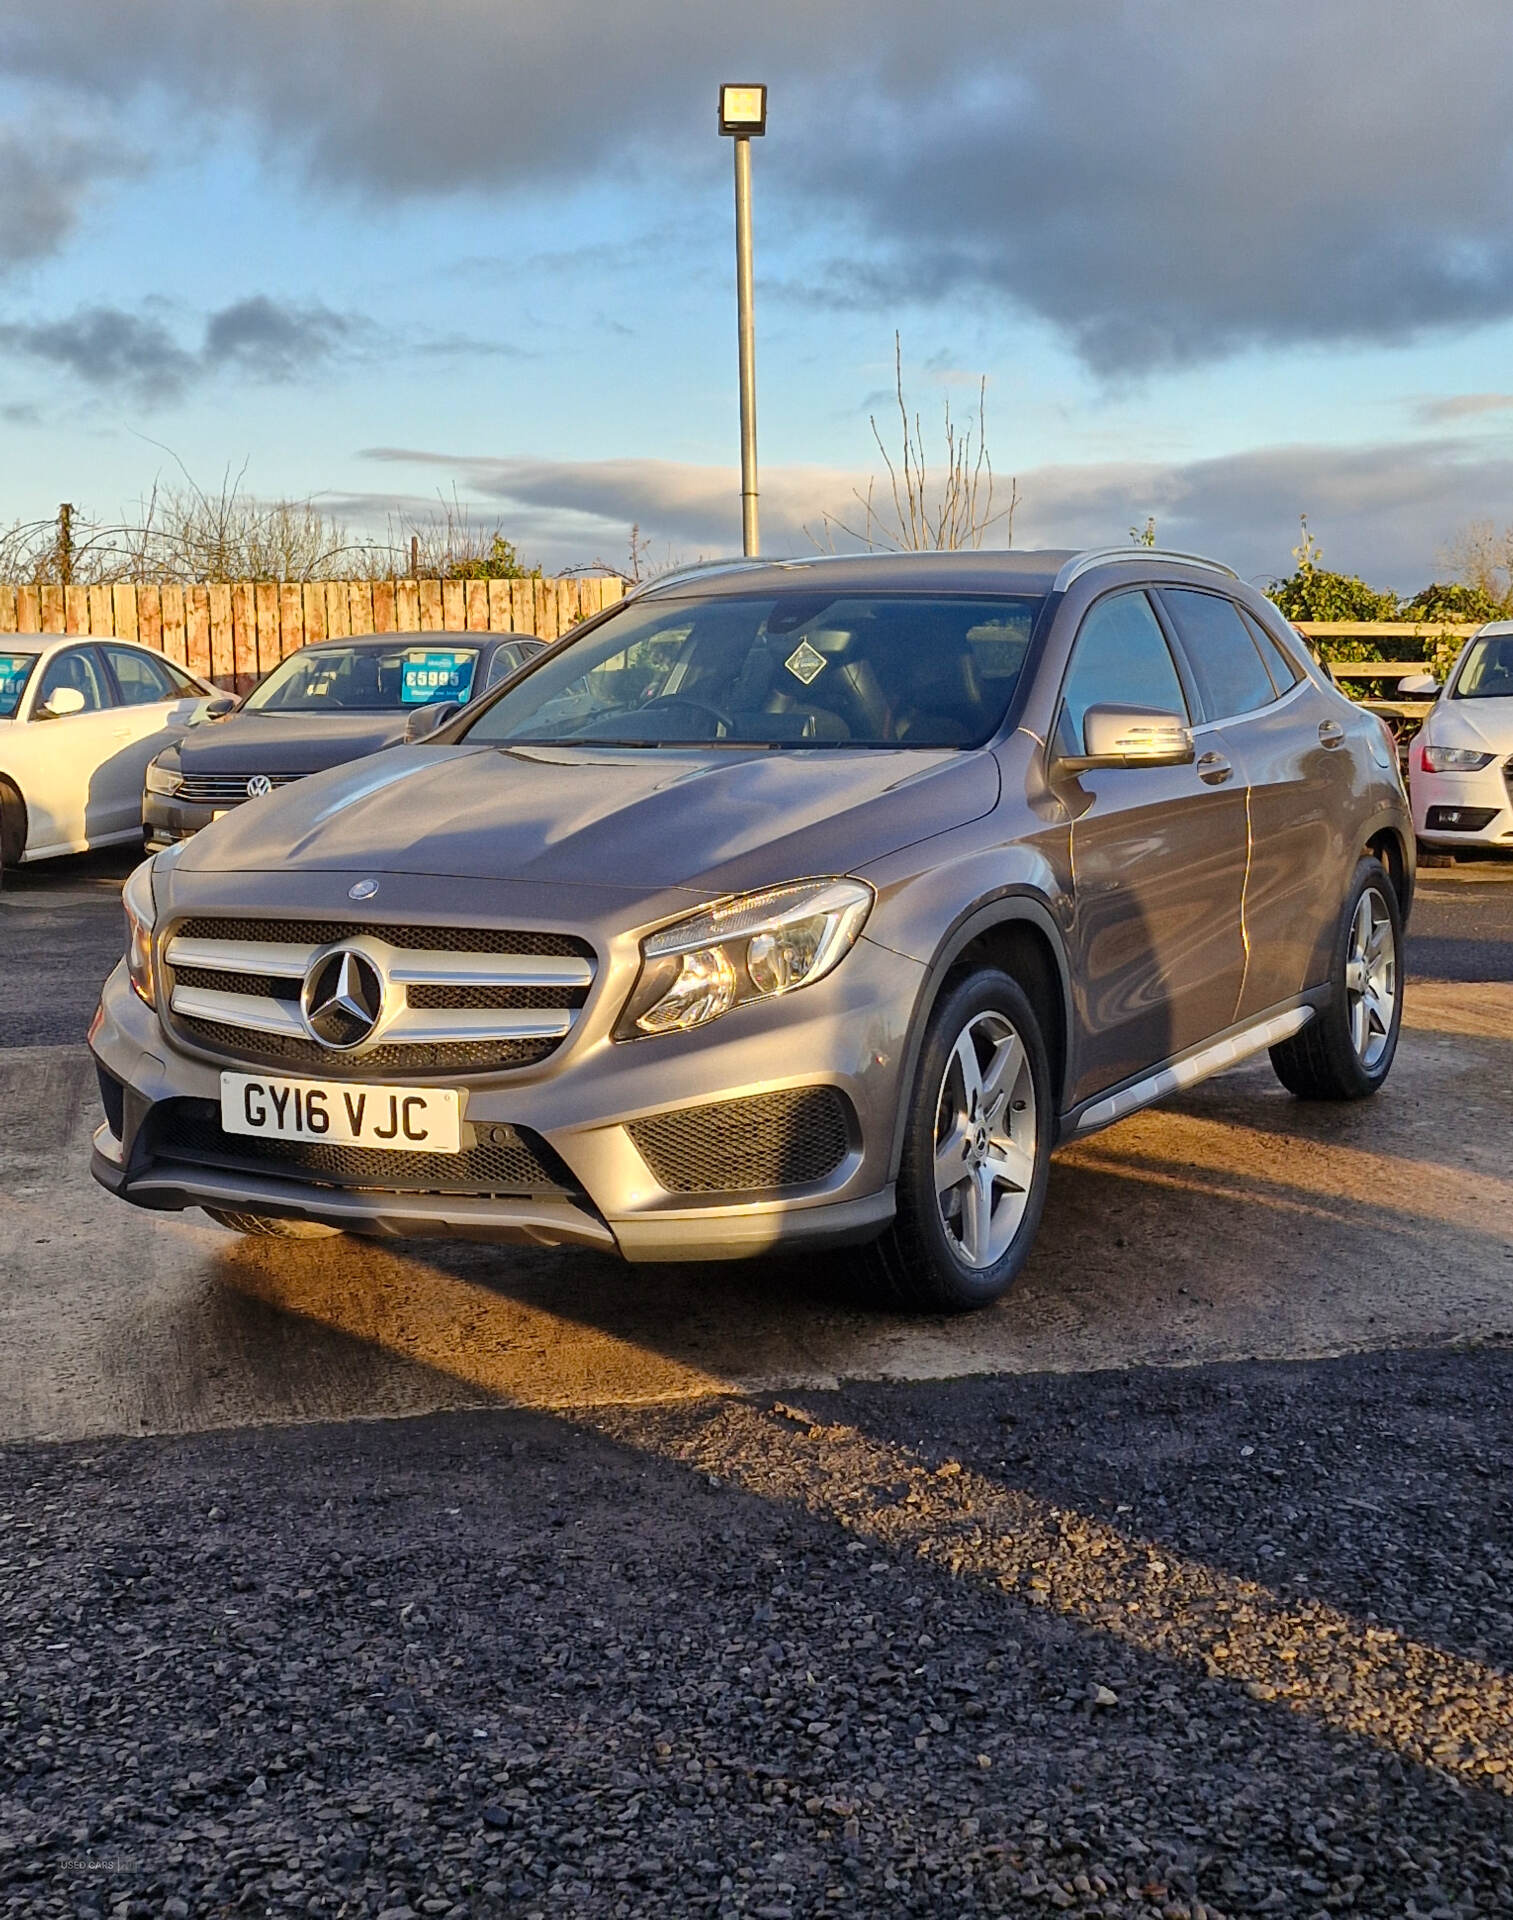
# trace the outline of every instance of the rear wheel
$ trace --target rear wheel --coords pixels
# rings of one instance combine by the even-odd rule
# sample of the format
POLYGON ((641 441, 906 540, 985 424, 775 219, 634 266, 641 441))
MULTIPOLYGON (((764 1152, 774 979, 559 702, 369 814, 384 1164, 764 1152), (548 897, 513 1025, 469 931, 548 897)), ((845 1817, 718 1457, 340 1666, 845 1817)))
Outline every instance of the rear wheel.
POLYGON ((203 1209, 213 1221, 233 1232, 244 1235, 299 1240, 323 1239, 339 1235, 340 1229, 326 1224, 230 1211, 214 1208, 203 1209))
POLYGON ((1001 1296, 1020 1272, 1035 1237, 1047 1183, 1053 1116, 1047 1053, 1036 1011, 1017 982, 995 969, 980 969, 945 992, 932 1014, 913 1085, 897 1188, 897 1214, 888 1232, 860 1254, 867 1279, 901 1304, 924 1311, 962 1311, 988 1304, 1001 1296))
POLYGON ((1430 846, 1420 838, 1416 844, 1416 854, 1417 864, 1420 868, 1437 869, 1448 868, 1454 865, 1454 855, 1452 851, 1430 846))
POLYGON ((1298 1033, 1271 1050, 1271 1061, 1283 1085, 1301 1098, 1333 1100, 1358 1099, 1373 1095, 1386 1079, 1395 1054, 1402 1017, 1400 954, 1403 927, 1396 893, 1382 864, 1372 857, 1359 861, 1345 907, 1331 970, 1331 998, 1298 1033))

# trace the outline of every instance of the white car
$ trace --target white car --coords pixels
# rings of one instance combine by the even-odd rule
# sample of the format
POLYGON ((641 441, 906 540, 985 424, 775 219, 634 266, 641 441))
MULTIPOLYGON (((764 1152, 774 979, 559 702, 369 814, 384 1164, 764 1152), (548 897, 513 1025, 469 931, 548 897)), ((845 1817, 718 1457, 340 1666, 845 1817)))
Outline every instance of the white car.
POLYGON ((147 764, 217 697, 218 689, 148 647, 116 638, 0 633, 0 873, 11 866, 140 838, 143 778, 147 764))
POLYGON ((1499 621, 1484 626, 1464 645, 1443 691, 1409 750, 1409 774, 1414 826, 1422 849, 1433 855, 1460 848, 1513 850, 1513 621, 1499 621))

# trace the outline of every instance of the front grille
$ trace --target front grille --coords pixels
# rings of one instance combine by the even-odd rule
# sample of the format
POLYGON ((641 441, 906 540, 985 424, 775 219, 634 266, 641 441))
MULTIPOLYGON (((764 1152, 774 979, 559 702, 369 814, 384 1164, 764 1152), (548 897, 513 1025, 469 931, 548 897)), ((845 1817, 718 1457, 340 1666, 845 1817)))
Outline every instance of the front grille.
POLYGON ((660 1114, 631 1123, 628 1132, 662 1188, 671 1193, 731 1192, 805 1185, 825 1180, 841 1165, 850 1147, 849 1105, 839 1091, 830 1086, 785 1089, 745 1099, 660 1114))
MULTIPOLYGON (((249 779, 257 776, 243 773, 228 774, 196 773, 185 776, 174 798, 188 804, 228 806, 245 802, 249 797, 247 789, 249 779)), ((266 775, 275 790, 305 776, 295 773, 266 775)))
MULTIPOLYGON (((392 1068, 403 1073, 483 1072, 532 1066, 552 1053, 572 1029, 589 995, 596 968, 593 947, 577 936, 522 930, 323 920, 281 920, 199 915, 176 924, 164 943, 163 960, 169 1023, 184 1040, 244 1063, 312 1068, 340 1077, 392 1068), (311 1038, 301 1012, 301 990, 320 950, 342 940, 358 940, 384 979, 382 1023, 373 1042, 340 1051, 311 1038)), ((354 1019, 350 1038, 359 1042, 365 1024, 354 1019)))
MULTIPOLYGON (((157 1157, 221 1170, 284 1175, 309 1183, 357 1190, 498 1197, 577 1197, 580 1191, 563 1163, 537 1135, 503 1126, 484 1126, 459 1154, 394 1152, 320 1143, 246 1137, 223 1132, 214 1102, 178 1098, 155 1108, 150 1125, 149 1150, 157 1157)), ((475 1129, 464 1127, 464 1138, 475 1129)))

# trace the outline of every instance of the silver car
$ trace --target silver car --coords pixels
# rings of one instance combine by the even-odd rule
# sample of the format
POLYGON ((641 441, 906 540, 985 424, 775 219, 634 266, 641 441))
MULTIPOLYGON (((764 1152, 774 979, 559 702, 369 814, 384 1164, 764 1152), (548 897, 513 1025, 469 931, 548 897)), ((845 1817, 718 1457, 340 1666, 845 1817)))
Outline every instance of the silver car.
POLYGON ((1212 561, 1130 548, 1108 551, 897 555, 729 565, 667 577, 579 630, 425 742, 314 776, 229 816, 139 868, 125 890, 129 942, 91 1031, 107 1118, 95 1138, 94 1176, 136 1206, 203 1209, 242 1233, 453 1236, 614 1249, 635 1261, 725 1258, 814 1245, 855 1245, 880 1294, 937 1310, 976 1306, 1001 1295, 1029 1254, 1053 1149, 1263 1049, 1298 1096, 1347 1100, 1375 1093, 1391 1066, 1401 1018, 1400 944, 1414 879, 1412 826, 1391 743, 1380 723, 1336 692, 1268 602, 1212 561))

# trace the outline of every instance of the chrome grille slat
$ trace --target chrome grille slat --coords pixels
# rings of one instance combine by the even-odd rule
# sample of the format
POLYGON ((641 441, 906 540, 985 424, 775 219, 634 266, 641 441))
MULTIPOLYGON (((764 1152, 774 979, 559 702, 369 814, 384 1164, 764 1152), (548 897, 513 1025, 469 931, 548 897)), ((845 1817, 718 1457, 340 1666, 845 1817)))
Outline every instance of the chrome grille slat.
POLYGON ((547 987, 584 988, 591 984, 594 974, 591 964, 573 956, 465 955, 441 951, 406 951, 388 966, 389 977, 397 983, 454 986, 501 987, 547 987))
POLYGON ((365 1062, 430 1074, 449 1060, 473 1072, 532 1063, 551 1051, 572 1030, 596 974, 590 946, 569 936, 477 929, 472 947, 466 930, 437 926, 428 943, 425 928, 224 918, 201 914, 171 930, 162 951, 169 1016, 186 1040, 233 1059, 259 1061, 292 1048, 302 1063, 346 1074, 361 1070, 365 1062), (348 943, 376 963, 387 983, 384 1013, 370 1040, 349 1050, 314 1041, 301 1013, 299 987, 325 948, 348 943))
POLYGON ((304 944, 175 938, 168 943, 164 957, 167 964, 174 969, 193 968, 222 972, 265 975, 281 979, 301 979, 319 947, 304 944))
POLYGON ((291 1037, 304 1037, 304 1027, 292 1003, 268 997, 174 985, 170 1002, 172 1011, 187 1017, 220 1022, 245 1028, 254 1033, 271 1033, 291 1037))

